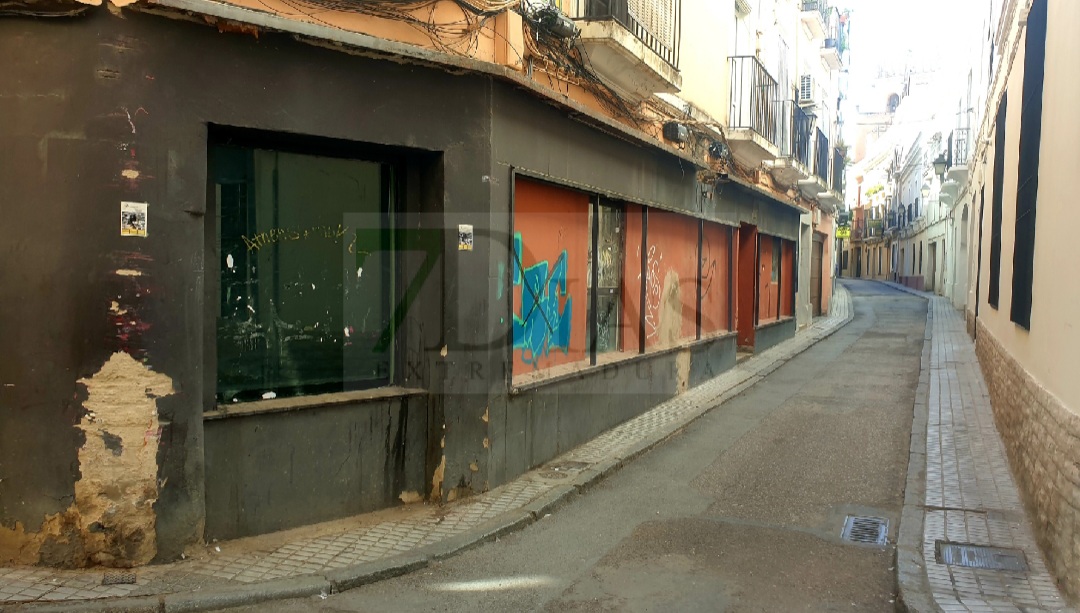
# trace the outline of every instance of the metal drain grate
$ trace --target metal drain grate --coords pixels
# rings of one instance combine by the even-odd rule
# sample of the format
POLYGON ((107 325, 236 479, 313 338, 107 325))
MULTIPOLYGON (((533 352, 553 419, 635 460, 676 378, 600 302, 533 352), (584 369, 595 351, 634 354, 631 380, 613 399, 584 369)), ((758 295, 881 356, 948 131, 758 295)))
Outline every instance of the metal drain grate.
POLYGON ((889 520, 875 517, 847 516, 841 536, 843 540, 859 543, 878 545, 885 545, 888 533, 889 520))
POLYGON ((954 543, 938 540, 935 544, 937 562, 948 565, 993 570, 1000 570, 1020 572, 1028 572, 1028 567, 1023 550, 1000 548, 967 544, 954 543))
POLYGON ((135 584, 137 584, 135 571, 108 571, 103 574, 102 585, 135 584))

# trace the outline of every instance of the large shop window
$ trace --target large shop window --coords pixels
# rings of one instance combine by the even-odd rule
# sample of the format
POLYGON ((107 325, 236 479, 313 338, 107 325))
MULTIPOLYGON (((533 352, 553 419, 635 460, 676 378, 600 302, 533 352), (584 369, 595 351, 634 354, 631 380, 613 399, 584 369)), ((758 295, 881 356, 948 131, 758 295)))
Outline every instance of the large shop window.
POLYGON ((216 204, 217 237, 220 271, 220 297, 217 324, 217 401, 226 402, 343 391, 385 385, 391 380, 392 348, 385 338, 391 316, 394 276, 391 223, 394 195, 394 167, 387 163, 230 145, 213 145, 210 151, 211 186, 216 204))

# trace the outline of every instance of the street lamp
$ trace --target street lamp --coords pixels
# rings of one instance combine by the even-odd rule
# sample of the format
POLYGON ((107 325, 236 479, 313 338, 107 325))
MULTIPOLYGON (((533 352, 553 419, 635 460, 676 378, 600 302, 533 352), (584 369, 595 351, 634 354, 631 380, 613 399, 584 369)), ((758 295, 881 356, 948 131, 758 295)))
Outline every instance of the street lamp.
MULTIPOLYGON (((921 189, 921 194, 924 204, 928 198, 930 193, 930 189, 929 185, 924 183, 921 189)), ((936 168, 936 162, 935 165, 936 168)))
POLYGON ((942 153, 934 160, 933 164, 936 174, 944 180, 944 176, 947 169, 947 161, 944 153, 942 153))

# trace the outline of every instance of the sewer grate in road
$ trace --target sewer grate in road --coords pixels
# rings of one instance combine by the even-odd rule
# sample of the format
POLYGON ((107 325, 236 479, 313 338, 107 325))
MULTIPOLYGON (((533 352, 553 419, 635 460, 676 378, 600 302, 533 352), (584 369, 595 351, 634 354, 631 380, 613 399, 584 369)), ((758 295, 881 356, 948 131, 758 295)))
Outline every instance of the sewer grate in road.
POLYGON ((1020 550, 949 542, 937 540, 935 544, 937 562, 949 565, 991 570, 1001 570, 1019 572, 1025 572, 1029 570, 1024 552, 1020 550))
POLYGON ((850 515, 846 517, 841 537, 844 540, 857 543, 877 545, 885 545, 888 532, 889 520, 876 517, 854 516, 850 515))

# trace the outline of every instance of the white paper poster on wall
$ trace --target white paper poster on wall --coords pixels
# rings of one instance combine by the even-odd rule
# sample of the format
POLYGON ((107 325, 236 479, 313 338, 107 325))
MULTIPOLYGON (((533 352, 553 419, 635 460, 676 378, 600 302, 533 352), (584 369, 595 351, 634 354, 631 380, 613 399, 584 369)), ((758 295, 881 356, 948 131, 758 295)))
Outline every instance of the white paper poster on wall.
POLYGON ((121 201, 121 219, 120 232, 121 236, 147 237, 147 213, 148 205, 144 202, 137 202, 121 201))
POLYGON ((474 232, 472 224, 458 224, 459 246, 459 251, 472 251, 474 246, 474 232))

